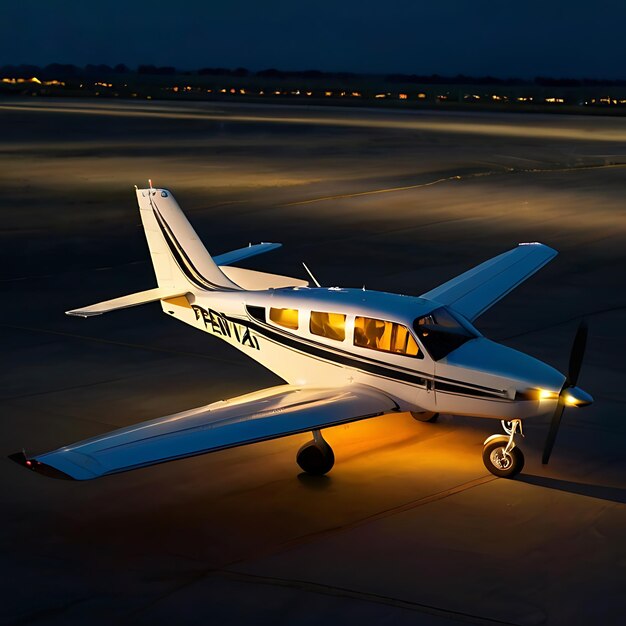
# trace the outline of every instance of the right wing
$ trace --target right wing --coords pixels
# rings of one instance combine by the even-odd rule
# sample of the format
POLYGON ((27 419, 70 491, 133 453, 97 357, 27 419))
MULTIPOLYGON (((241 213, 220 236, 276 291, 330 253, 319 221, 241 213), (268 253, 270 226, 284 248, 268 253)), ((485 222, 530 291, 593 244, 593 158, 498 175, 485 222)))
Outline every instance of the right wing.
POLYGON ((421 297, 447 305, 470 320, 474 320, 520 284, 535 273, 557 255, 556 251, 546 245, 538 243, 520 243, 517 247, 490 259, 424 294, 421 297))
POLYGON ((123 428, 28 459, 22 452, 12 456, 13 460, 42 473, 59 477, 84 480, 173 460, 313 430, 376 416, 397 410, 398 406, 392 399, 374 388, 354 384, 338 388, 314 388, 283 385, 123 428))

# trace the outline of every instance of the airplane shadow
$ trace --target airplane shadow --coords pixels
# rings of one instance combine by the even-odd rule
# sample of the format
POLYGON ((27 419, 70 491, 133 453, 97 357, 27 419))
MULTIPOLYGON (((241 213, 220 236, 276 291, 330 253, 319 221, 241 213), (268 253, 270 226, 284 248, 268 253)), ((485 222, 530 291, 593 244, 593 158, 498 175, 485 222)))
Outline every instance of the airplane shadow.
POLYGON ((515 480, 529 484, 595 498, 621 503, 626 503, 626 489, 622 488, 574 482, 570 481, 534 475, 518 475, 515 480))
POLYGON ((319 476, 311 475, 305 472, 302 472, 296 476, 301 485, 309 489, 314 490, 324 490, 330 487, 332 483, 331 478, 325 475, 319 476))

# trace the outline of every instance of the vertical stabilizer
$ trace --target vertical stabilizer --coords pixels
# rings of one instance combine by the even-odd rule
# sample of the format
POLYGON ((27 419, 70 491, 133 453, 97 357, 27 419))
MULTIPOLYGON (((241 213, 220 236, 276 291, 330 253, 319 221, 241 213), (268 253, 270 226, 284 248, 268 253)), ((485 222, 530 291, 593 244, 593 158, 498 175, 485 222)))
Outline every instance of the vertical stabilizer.
POLYGON ((240 288, 223 273, 213 260, 170 192, 164 189, 149 188, 136 190, 142 221, 159 287, 178 290, 239 290, 240 288))

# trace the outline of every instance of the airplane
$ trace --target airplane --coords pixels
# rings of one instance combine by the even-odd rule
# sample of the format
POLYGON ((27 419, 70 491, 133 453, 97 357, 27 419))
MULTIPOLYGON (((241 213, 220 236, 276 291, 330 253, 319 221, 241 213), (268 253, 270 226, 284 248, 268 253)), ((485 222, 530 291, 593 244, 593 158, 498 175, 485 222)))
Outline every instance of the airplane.
POLYGON ((308 431, 313 437, 297 451, 296 462, 305 473, 326 475, 335 464, 334 452, 322 435, 322 429, 396 412, 409 412, 418 421, 435 421, 440 413, 500 419, 504 432, 485 439, 482 456, 486 469, 497 477, 512 478, 522 470, 525 457, 515 441, 525 419, 553 413, 541 461, 548 463, 565 407, 589 406, 594 399, 577 385, 587 339, 587 325, 581 322, 572 345, 567 376, 535 358, 485 338, 473 324, 475 319, 554 258, 558 252, 540 243, 522 243, 417 297, 353 288, 321 287, 305 265, 312 281, 235 267, 236 262, 278 248, 282 244, 260 243, 211 257, 169 190, 151 186, 135 190, 158 287, 67 312, 71 316, 89 317, 157 301, 165 314, 230 344, 283 379, 285 384, 133 425, 31 457, 23 450, 10 457, 29 469, 58 478, 84 480, 308 431))

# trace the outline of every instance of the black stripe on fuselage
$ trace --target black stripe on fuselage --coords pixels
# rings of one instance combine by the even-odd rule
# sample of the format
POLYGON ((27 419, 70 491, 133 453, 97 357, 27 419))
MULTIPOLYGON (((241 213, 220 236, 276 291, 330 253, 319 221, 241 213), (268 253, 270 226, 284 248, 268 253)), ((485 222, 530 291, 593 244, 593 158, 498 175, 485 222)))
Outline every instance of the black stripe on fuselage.
MULTIPOLYGON (((374 359, 359 355, 308 339, 297 337, 280 329, 268 325, 263 318, 257 317, 250 309, 250 305, 245 306, 252 324, 261 323, 260 327, 268 330, 288 339, 295 339, 307 345, 312 345, 336 355, 343 356, 352 359, 356 359, 361 363, 367 363, 385 367, 393 371, 403 371, 415 375, 421 376, 427 380, 438 381, 448 384, 460 383, 456 379, 452 379, 441 376, 433 376, 432 374, 414 369, 410 369, 403 366, 395 364, 391 365, 374 359)), ((506 392, 502 390, 471 383, 463 382, 463 387, 472 389, 478 392, 486 392, 485 395, 494 395, 500 397, 505 397, 506 392)), ((422 358, 406 355, 402 355, 416 363, 423 362, 422 358)), ((232 321, 242 321, 238 318, 228 318, 232 321)), ((254 326, 256 330, 260 326, 254 326)), ((258 309, 263 307, 252 307, 258 309)))
POLYGON ((254 320, 248 320, 224 316, 231 322, 241 324, 255 331, 267 339, 274 341, 280 345, 321 359, 336 364, 350 367, 388 379, 398 382, 406 382, 425 388, 429 380, 434 382, 435 388, 442 391, 498 400, 508 400, 501 391, 487 388, 477 389, 450 379, 440 379, 422 372, 412 372, 396 369, 380 362, 366 361, 342 351, 337 351, 322 344, 310 342, 286 334, 266 325, 262 325, 254 320))

